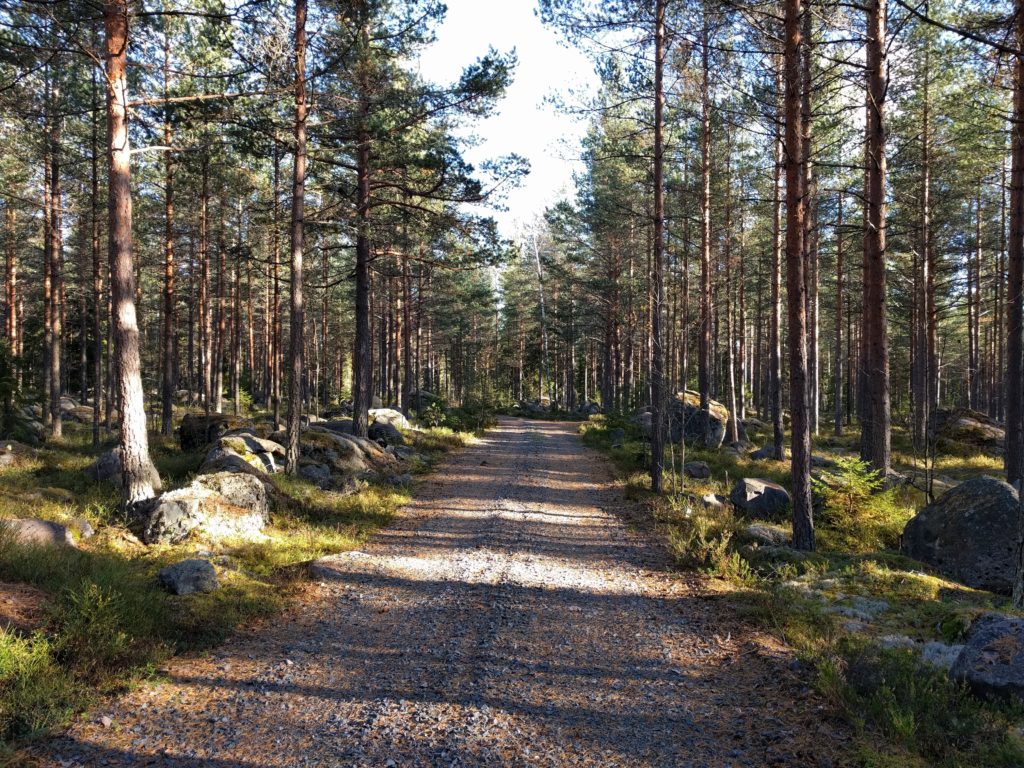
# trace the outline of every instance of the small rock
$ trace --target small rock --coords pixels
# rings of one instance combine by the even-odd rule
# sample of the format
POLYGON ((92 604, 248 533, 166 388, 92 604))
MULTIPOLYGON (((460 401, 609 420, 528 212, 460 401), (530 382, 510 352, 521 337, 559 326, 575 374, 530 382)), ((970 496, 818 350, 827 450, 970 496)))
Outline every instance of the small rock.
POLYGON ((772 546, 787 546, 790 542, 790 534, 785 530, 768 525, 755 523, 747 526, 740 532, 740 538, 763 545, 772 546))
POLYGON ((209 561, 201 559, 188 559, 161 569, 158 574, 159 581, 167 590, 177 595, 186 595, 201 592, 207 592, 217 589, 219 584, 214 566, 209 561))
POLYGON ((700 498, 706 508, 715 509, 720 509, 724 507, 725 497, 714 493, 709 493, 700 498))
POLYGON ((112 718, 106 715, 100 716, 100 723, 104 729, 108 729, 112 726, 113 722, 112 718))
POLYGON ((1024 619, 989 612, 973 622, 968 632, 965 646, 956 659, 950 671, 950 677, 966 682, 977 694, 991 697, 1024 699, 1024 619))
POLYGON ((329 486, 331 482, 331 471, 330 467, 324 464, 307 464, 300 467, 299 474, 320 488, 325 488, 329 486))
MULTIPOLYGON (((750 453, 749 458, 753 460, 760 461, 774 459, 774 447, 771 445, 766 445, 759 449, 750 453)), ((784 451, 784 457, 786 454, 785 449, 784 451)))
POLYGON ((768 519, 781 517, 790 507, 790 497, 787 491, 776 483, 767 480, 756 478, 743 478, 735 484, 730 494, 730 500, 737 509, 753 516, 768 519))
POLYGON ((707 479, 711 477, 711 471, 709 465, 703 461, 691 461, 684 464, 684 473, 687 477, 695 479, 707 479))
POLYGON ((19 544, 35 546, 76 546, 69 530, 64 526, 51 521, 34 518, 9 518, 0 520, 0 533, 9 536, 19 544))

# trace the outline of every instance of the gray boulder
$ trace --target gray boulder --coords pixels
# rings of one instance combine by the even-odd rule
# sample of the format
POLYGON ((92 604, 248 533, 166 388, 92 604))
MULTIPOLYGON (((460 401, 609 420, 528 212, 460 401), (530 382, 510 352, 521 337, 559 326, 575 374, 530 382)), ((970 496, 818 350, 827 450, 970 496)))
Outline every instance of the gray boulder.
POLYGON ((726 498, 720 495, 721 494, 707 493, 700 499, 705 508, 712 509, 724 509, 726 498))
POLYGON ((397 427, 390 423, 386 422, 373 422, 368 429, 368 435, 371 440, 385 446, 403 445, 405 441, 402 434, 397 427))
POLYGON ((170 592, 176 595, 186 595, 201 592, 208 592, 217 589, 219 584, 215 568, 209 561, 202 559, 188 559, 161 569, 158 573, 158 579, 162 586, 170 592))
POLYGON ((262 539, 262 530, 269 521, 269 505, 265 487, 261 480, 247 473, 220 472, 199 477, 186 487, 165 493, 140 507, 131 524, 131 528, 146 544, 163 543, 177 543, 193 535, 215 541, 226 539, 262 539))
POLYGON ((330 466, 323 464, 306 464, 300 467, 299 472, 300 476, 308 480, 323 489, 329 487, 332 481, 332 474, 330 466))
POLYGON ((669 436, 672 442, 678 443, 685 437, 686 444, 695 447, 716 449, 721 446, 726 434, 726 426, 729 420, 729 413, 723 404, 712 400, 707 410, 701 410, 699 393, 689 390, 677 393, 670 403, 668 412, 669 420, 669 436))
POLYGON ((250 453, 240 454, 231 448, 216 446, 208 452, 199 470, 201 474, 211 474, 225 472, 251 474, 265 474, 269 472, 268 466, 261 457, 263 453, 259 455, 250 453))
POLYGON ((100 454, 84 471, 87 477, 96 482, 119 481, 122 473, 121 451, 119 447, 100 454))
POLYGON ((381 423, 390 425, 399 429, 409 429, 411 426, 405 416, 400 411, 389 408, 375 408, 368 411, 369 418, 375 423, 381 423))
POLYGON ((740 531, 738 537, 743 541, 764 546, 784 547, 790 544, 791 538, 790 533, 784 529, 762 524, 755 523, 747 526, 740 531))
MULTIPOLYGON (((749 458, 756 461, 760 461, 769 460, 774 458, 774 446, 769 444, 750 453, 749 458)), ((784 448, 784 456, 787 454, 784 448)))
POLYGON ((758 478, 743 478, 734 485, 729 497, 734 507, 751 516, 768 519, 783 517, 790 507, 790 497, 787 491, 781 486, 773 482, 758 478))
POLYGON ((268 453, 282 459, 286 458, 286 451, 283 445, 275 441, 259 437, 250 430, 246 429, 230 431, 220 438, 219 443, 222 447, 230 447, 239 453, 246 452, 255 454, 268 453))
POLYGON ((968 409, 958 409, 939 409, 933 415, 933 428, 938 439, 961 445, 970 445, 992 455, 1000 456, 1004 454, 1005 442, 1005 428, 982 413, 968 409))
POLYGON ((950 677, 967 683, 975 693, 986 697, 1024 699, 1024 619, 991 613, 980 617, 973 622, 968 633, 965 646, 950 669, 950 677))
POLYGON ((188 451, 200 449, 213 442, 230 430, 243 428, 247 424, 243 420, 223 414, 186 414, 183 418, 178 430, 179 442, 182 450, 188 451))
POLYGON ((686 477, 697 479, 707 479, 711 477, 711 471, 709 465, 703 461, 691 461, 684 464, 684 473, 686 477))
POLYGON ((995 477, 979 476, 960 484, 923 509, 908 522, 903 531, 901 548, 904 554, 933 566, 942 573, 972 587, 1008 594, 1012 590, 1017 532, 1018 494, 1013 487, 995 477))
POLYGON ((634 416, 632 420, 639 428, 645 438, 649 440, 653 434, 653 414, 647 411, 644 411, 634 416))
POLYGON ((0 537, 9 537, 14 541, 20 544, 34 546, 67 546, 74 547, 75 543, 70 532, 66 527, 55 522, 33 518, 7 518, 0 520, 0 537))

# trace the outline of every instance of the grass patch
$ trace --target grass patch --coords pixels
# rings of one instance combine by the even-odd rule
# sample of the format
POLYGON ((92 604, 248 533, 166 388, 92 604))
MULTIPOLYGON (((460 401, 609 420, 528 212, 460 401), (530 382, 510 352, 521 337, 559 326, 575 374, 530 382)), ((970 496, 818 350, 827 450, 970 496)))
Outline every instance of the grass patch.
MULTIPOLYGON (((82 518, 97 529, 97 535, 73 549, 26 547, 0 537, 0 581, 24 583, 40 588, 48 597, 45 626, 30 634, 0 630, 0 763, 16 758, 18 746, 62 726, 73 713, 87 709, 98 694, 119 690, 151 675, 175 653, 205 650, 224 640, 241 625, 274 615, 296 593, 301 572, 296 564, 359 547, 373 531, 388 523, 409 497, 408 491, 365 483, 349 494, 322 490, 302 478, 272 475, 277 500, 265 541, 211 545, 190 541, 174 546, 143 547, 128 532, 117 510, 118 490, 110 484, 93 484, 82 472, 94 458, 89 431, 70 429, 66 438, 0 471, 0 517, 39 517, 65 523, 82 518), (197 554, 211 558, 218 567, 221 588, 209 593, 176 598, 160 588, 155 577, 160 567, 197 554)), ((173 441, 152 436, 152 454, 167 488, 187 483, 199 468, 204 452, 181 452, 173 441)), ((407 439, 419 458, 410 469, 424 472, 441 456, 466 444, 473 437, 444 427, 406 433, 407 439)))
MULTIPOLYGON (((857 737, 851 759, 860 766, 879 768, 939 766, 946 768, 1024 766, 1024 710, 975 698, 941 669, 922 663, 916 651, 892 646, 888 639, 896 635, 915 642, 959 642, 975 617, 991 609, 1012 613, 1005 599, 943 579, 896 551, 905 522, 925 503, 924 493, 909 485, 887 490, 853 457, 858 441, 857 433, 815 439, 814 455, 834 463, 830 470, 816 470, 818 552, 809 554, 753 541, 744 531, 751 522, 788 533, 788 527, 737 517, 730 508, 710 508, 701 501, 706 494, 726 495, 737 478, 758 477, 789 486, 789 462, 757 461, 725 451, 687 450, 685 461, 706 461, 712 473, 708 480, 681 479, 682 456, 667 450, 667 494, 657 497, 650 492, 647 448, 638 430, 624 418, 614 415, 593 417, 580 426, 581 441, 608 454, 615 464, 629 497, 639 500, 681 566, 711 575, 723 582, 741 615, 769 630, 793 648, 797 656, 815 670, 816 687, 851 725, 857 737)), ((982 473, 1001 475, 999 460, 967 449, 937 457, 934 472, 959 480, 982 473)), ((899 471, 921 470, 904 433, 894 435, 894 466, 899 471)))

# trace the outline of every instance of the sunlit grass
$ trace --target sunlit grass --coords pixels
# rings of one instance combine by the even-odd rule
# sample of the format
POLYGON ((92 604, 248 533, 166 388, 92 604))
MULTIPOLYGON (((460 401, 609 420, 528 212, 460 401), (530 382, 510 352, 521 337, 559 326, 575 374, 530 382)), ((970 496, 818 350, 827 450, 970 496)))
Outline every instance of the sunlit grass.
MULTIPOLYGON (((711 493, 726 495, 738 477, 760 477, 790 486, 789 462, 757 461, 725 451, 687 450, 686 461, 706 461, 712 473, 708 480, 681 479, 679 455, 666 454, 668 494, 658 497, 650 492, 647 449, 636 427, 623 417, 593 417, 579 428, 584 442, 607 453, 615 463, 628 496, 640 502, 680 565, 714 575, 743 615, 774 633, 816 670, 817 687, 853 727, 857 737, 850 756, 857 765, 899 768, 918 766, 1018 766, 1024 764, 1024 712, 1002 704, 979 701, 939 669, 924 666, 911 651, 879 649, 883 637, 904 636, 915 642, 959 643, 974 617, 990 609, 1013 613, 1004 598, 944 579, 895 551, 906 522, 927 502, 922 489, 905 485, 860 501, 853 517, 818 508, 816 512, 818 551, 811 555, 784 548, 745 544, 743 528, 750 523, 728 509, 706 508, 701 496, 711 493), (854 606, 856 597, 871 599, 878 612, 869 622, 850 622, 836 607, 854 606)), ((937 457, 933 472, 959 481, 983 473, 1001 476, 1002 460, 966 446, 937 457)), ((859 434, 850 429, 842 438, 822 435, 814 439, 813 455, 832 460, 857 453, 859 434)), ((922 471, 923 463, 913 453, 906 432, 894 432, 893 466, 898 472, 922 471)))
MULTIPOLYGON (((26 547, 0 538, 0 580, 35 585, 48 596, 45 627, 31 636, 0 630, 0 765, 10 758, 18 744, 62 725, 72 713, 88 707, 98 693, 117 690, 151 674, 173 653, 208 647, 223 640, 239 626, 274 614, 286 604, 304 575, 303 564, 316 558, 357 548, 378 528, 388 523, 410 498, 408 491, 364 482, 348 493, 321 490, 302 478, 273 475, 276 505, 262 541, 211 544, 190 540, 174 546, 143 547, 128 531, 118 510, 119 490, 112 484, 94 484, 82 472, 94 458, 89 429, 70 426, 67 437, 0 471, 0 517, 38 517, 63 523, 84 519, 97 529, 97 535, 73 549, 26 547), (171 596, 158 586, 155 573, 166 564, 199 554, 217 562, 221 587, 213 592, 182 597, 171 596)), ((179 486, 195 475, 205 452, 181 452, 174 441, 151 435, 152 455, 167 488, 179 486)), ((423 472, 445 453, 467 444, 473 436, 442 427, 406 433, 412 448, 423 457, 410 468, 423 472)))

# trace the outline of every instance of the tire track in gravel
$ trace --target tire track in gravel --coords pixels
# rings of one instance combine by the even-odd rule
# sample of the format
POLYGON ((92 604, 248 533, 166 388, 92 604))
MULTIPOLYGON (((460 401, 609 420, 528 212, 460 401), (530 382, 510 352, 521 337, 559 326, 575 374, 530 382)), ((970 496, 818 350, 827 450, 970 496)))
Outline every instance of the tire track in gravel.
POLYGON ((572 424, 503 419, 498 427, 417 486, 416 497, 395 524, 377 535, 363 550, 321 560, 310 596, 277 622, 236 636, 210 657, 175 659, 167 681, 131 692, 49 744, 40 759, 47 766, 133 765, 262 768, 281 766, 681 766, 837 766, 846 734, 828 718, 784 647, 740 622, 702 579, 674 571, 670 558, 649 536, 625 526, 619 514, 625 503, 602 458, 580 445, 572 424), (96 722, 102 713, 114 720, 109 729, 96 722))

